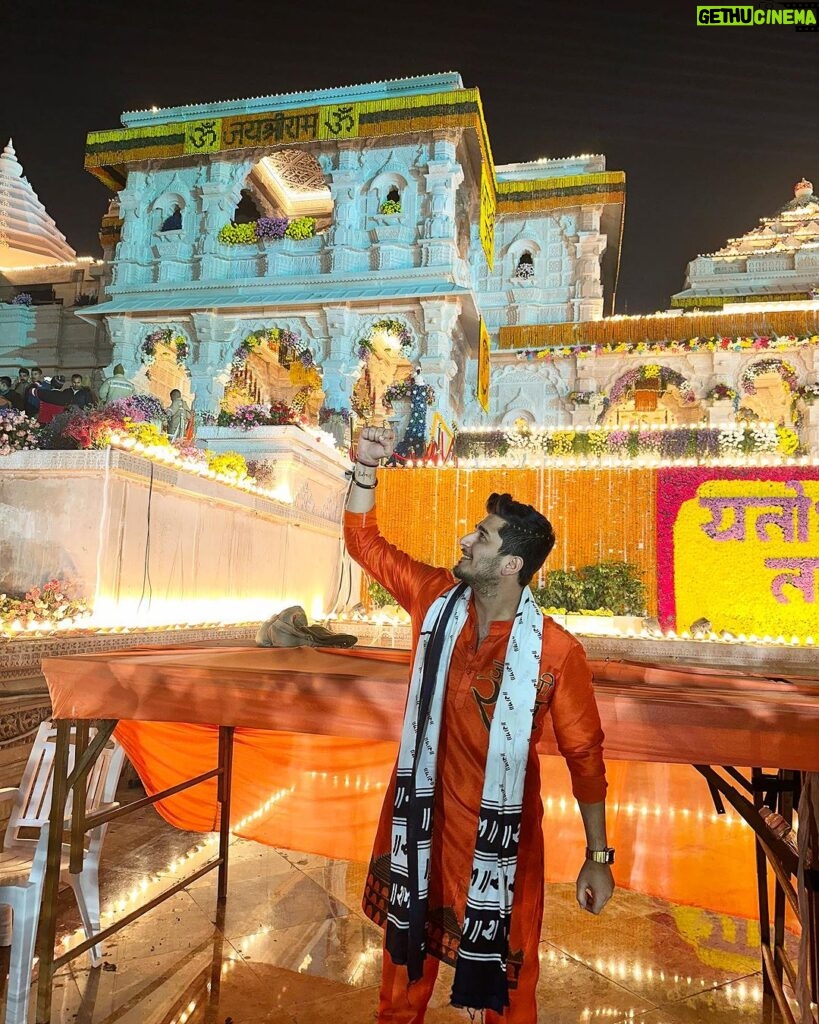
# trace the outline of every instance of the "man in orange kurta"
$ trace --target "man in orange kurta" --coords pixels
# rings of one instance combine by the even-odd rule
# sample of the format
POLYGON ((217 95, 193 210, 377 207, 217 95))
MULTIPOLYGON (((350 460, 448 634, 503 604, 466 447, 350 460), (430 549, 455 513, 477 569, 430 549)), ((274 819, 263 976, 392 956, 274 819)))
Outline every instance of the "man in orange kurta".
MULTIPOLYGON (((523 587, 519 584, 521 558, 507 552, 510 531, 501 517, 491 514, 460 542, 464 556, 452 572, 420 563, 387 542, 379 532, 374 509, 375 465, 392 452, 393 434, 384 428, 366 427, 361 436, 345 518, 345 538, 351 556, 379 581, 412 616, 414 649, 425 614, 433 601, 456 584, 456 575, 473 586, 465 624, 456 641, 449 667, 437 757, 438 777, 435 789, 431 862, 426 922, 426 954, 422 978, 410 984, 406 968, 393 963, 385 948, 378 1020, 380 1024, 422 1024, 440 963, 456 964, 473 859, 491 724, 499 692, 515 609, 523 587)), ((544 622, 540 669, 525 780, 507 959, 509 1006, 502 1016, 488 1009, 485 1024, 533 1024, 538 1019, 535 994, 543 900, 544 862, 539 758, 535 749, 550 713, 558 746, 568 765, 586 829, 588 856, 578 879, 578 901, 583 908, 599 914, 614 889, 609 865, 614 855, 606 845, 604 803, 606 787, 600 723, 584 651, 578 641, 547 617, 544 622)), ((364 895, 364 913, 379 926, 385 926, 389 899, 391 834, 395 783, 394 775, 382 809, 364 895)), ((530 509, 537 521, 547 522, 530 509)))

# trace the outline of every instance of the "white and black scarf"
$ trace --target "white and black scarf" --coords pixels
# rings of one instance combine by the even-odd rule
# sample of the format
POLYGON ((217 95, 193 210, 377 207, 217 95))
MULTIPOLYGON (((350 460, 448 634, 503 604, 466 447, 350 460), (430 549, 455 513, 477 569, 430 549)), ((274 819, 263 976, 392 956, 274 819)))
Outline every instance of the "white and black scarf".
MULTIPOLYGON (((503 676, 491 726, 472 870, 452 993, 452 1005, 501 1013, 509 1003, 506 966, 525 777, 534 714, 543 634, 543 617, 528 588, 524 588, 506 651, 503 676)), ((466 621, 471 592, 463 582, 434 601, 423 622, 413 666, 399 752, 393 813, 389 904, 385 945, 395 964, 406 964, 410 981, 420 979, 423 971, 438 745, 448 671, 455 643, 466 621)))

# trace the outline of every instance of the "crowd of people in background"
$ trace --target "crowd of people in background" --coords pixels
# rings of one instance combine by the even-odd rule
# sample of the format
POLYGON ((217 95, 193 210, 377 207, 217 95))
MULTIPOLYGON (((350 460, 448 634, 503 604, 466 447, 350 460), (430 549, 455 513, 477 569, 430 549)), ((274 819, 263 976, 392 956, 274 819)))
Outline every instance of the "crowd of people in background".
MULTIPOLYGON (((58 415, 72 409, 81 410, 88 407, 130 397, 135 393, 135 385, 127 377, 122 364, 116 364, 111 375, 104 379, 97 395, 93 391, 89 380, 79 373, 72 373, 69 380, 64 373, 57 372, 47 378, 39 367, 19 368, 16 377, 9 375, 0 376, 0 411, 7 408, 22 412, 42 425, 48 424, 58 415)), ((184 438, 191 424, 192 412, 178 389, 173 389, 169 396, 170 403, 165 413, 165 429, 172 441, 184 438)))

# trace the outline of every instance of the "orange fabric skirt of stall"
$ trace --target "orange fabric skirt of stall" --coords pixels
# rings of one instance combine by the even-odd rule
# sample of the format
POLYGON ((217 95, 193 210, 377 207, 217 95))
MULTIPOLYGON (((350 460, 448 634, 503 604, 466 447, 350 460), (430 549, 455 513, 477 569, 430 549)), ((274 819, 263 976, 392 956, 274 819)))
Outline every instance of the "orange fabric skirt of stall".
MULTIPOLYGON (((234 833, 266 844, 343 859, 366 861, 369 857, 385 788, 396 757, 397 744, 241 728, 235 731, 231 817, 234 833)), ((704 780, 688 765, 609 761, 608 817, 610 843, 617 848, 616 879, 620 886, 675 902, 751 918, 757 914, 754 844, 751 829, 733 814, 717 817, 704 780)), ((150 794, 211 769, 216 763, 218 730, 213 726, 121 721, 116 733, 150 794)), ((573 882, 580 865, 585 843, 579 813, 571 793, 567 768, 560 757, 541 756, 547 881, 573 882)), ((215 779, 157 804, 160 814, 178 828, 206 832, 219 827, 215 779)))

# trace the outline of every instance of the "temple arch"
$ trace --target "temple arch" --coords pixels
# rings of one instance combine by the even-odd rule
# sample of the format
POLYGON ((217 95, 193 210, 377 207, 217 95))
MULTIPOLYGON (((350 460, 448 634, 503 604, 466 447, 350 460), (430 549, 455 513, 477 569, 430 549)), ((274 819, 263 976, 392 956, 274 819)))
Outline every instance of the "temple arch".
POLYGON ((186 212, 186 202, 183 196, 175 192, 165 192, 157 198, 151 206, 150 217, 151 229, 153 233, 166 233, 170 231, 181 231, 185 229, 187 219, 186 212))
POLYGON ((286 327, 267 325, 247 333, 234 350, 221 407, 228 412, 234 412, 243 406, 283 404, 292 410, 297 418, 303 417, 309 424, 316 425, 324 397, 321 372, 316 363, 312 349, 299 333, 286 327))
POLYGON ((406 207, 406 203, 408 184, 406 177, 397 171, 386 171, 377 175, 371 180, 367 193, 367 206, 368 214, 392 214, 401 213, 406 207))
POLYGON ((687 378, 681 373, 667 366, 654 363, 635 366, 619 376, 606 393, 608 403, 601 416, 601 423, 610 427, 648 426, 665 424, 670 425, 693 425, 701 421, 705 411, 687 378))
POLYGON ((509 245, 504 256, 504 263, 505 275, 514 281, 529 281, 534 279, 541 251, 540 245, 531 238, 519 238, 509 245))
MULTIPOLYGON (((144 334, 140 345, 139 354, 143 369, 139 375, 144 377, 143 389, 160 400, 165 407, 170 403, 170 390, 179 389, 184 400, 190 404, 193 399, 193 395, 189 365, 192 351, 192 342, 187 329, 175 324, 155 327, 144 334)), ((139 385, 138 379, 134 382, 139 385)))

